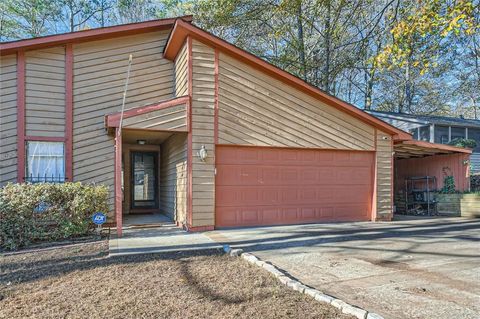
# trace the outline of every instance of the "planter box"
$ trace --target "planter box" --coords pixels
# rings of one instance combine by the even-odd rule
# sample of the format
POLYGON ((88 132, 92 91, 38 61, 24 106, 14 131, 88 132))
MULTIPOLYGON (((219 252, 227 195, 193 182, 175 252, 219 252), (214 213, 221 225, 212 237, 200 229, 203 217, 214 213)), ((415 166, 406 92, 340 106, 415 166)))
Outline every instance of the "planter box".
POLYGON ((454 216, 471 217, 480 217, 480 194, 474 193, 469 194, 436 194, 437 204, 438 213, 442 215, 454 216))

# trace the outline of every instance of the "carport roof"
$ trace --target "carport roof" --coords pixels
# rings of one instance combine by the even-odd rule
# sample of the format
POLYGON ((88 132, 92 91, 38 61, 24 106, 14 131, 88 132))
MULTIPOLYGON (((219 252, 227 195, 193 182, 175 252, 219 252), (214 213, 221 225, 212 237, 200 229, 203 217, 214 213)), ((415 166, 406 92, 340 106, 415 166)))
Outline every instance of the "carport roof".
POLYGON ((473 150, 462 148, 456 147, 448 145, 425 142, 426 141, 411 140, 406 141, 401 141, 395 142, 394 146, 395 158, 400 159, 417 157, 423 157, 437 155, 447 154, 462 153, 471 154, 473 150))

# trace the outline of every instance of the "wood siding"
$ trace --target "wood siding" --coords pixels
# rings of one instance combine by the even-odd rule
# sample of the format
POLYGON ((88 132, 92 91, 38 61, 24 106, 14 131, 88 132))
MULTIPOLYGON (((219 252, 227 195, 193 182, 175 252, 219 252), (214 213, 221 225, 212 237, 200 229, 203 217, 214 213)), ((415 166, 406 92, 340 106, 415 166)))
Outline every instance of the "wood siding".
POLYGON ((126 109, 154 103, 172 98, 174 94, 173 62, 163 58, 163 50, 169 31, 162 31, 119 38, 75 44, 73 48, 74 56, 74 81, 73 86, 74 96, 73 151, 73 170, 74 180, 84 182, 96 182, 108 185, 111 190, 110 202, 113 206, 114 162, 114 138, 106 134, 104 126, 104 115, 120 111, 129 55, 133 55, 130 79, 126 102, 126 109))
POLYGON ((0 144, 0 187, 4 185, 8 182, 15 182, 17 178, 17 90, 17 68, 16 55, 0 56, 0 144))
POLYGON ((263 73, 224 54, 220 54, 219 69, 219 144, 298 147, 308 147, 332 149, 359 150, 374 150, 374 129, 367 124, 319 101, 300 91, 286 85, 274 78, 263 73))
POLYGON ((46 49, 25 52, 26 64, 26 106, 25 104, 26 115, 25 122, 26 136, 57 137, 65 137, 65 47, 55 47, 46 49))
POLYGON ((183 96, 188 94, 188 53, 187 46, 186 42, 178 54, 178 55, 175 61, 175 95, 178 97, 183 96))
POLYGON ((376 161, 377 173, 376 177, 377 181, 377 217, 383 215, 392 213, 392 201, 393 183, 392 178, 393 170, 392 164, 393 158, 392 154, 393 150, 392 138, 388 134, 378 131, 377 134, 377 144, 376 161))
POLYGON ((123 127, 130 129, 138 129, 161 130, 178 130, 187 131, 187 104, 178 105, 141 114, 123 119, 123 127))
POLYGON ((160 173, 160 208, 162 213, 167 215, 175 221, 178 221, 185 225, 186 221, 187 201, 187 133, 176 133, 169 137, 161 146, 160 173))
POLYGON ((199 42, 193 40, 192 51, 193 82, 192 95, 192 150, 193 154, 192 159, 192 226, 197 227, 214 225, 215 189, 215 159, 214 128, 214 112, 215 88, 214 65, 215 55, 213 49, 199 42), (201 148, 204 144, 208 153, 206 161, 202 162, 196 154, 201 148))

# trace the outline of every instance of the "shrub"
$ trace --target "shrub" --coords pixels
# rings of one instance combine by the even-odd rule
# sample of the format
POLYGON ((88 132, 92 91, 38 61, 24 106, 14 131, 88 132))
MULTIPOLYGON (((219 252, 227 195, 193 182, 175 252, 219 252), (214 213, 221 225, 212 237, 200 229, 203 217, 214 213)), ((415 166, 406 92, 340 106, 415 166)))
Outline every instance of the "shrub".
POLYGON ((452 140, 447 144, 458 147, 474 149, 477 145, 477 144, 476 140, 472 139, 458 138, 456 138, 452 140))
POLYGON ((88 234, 93 231, 95 226, 91 221, 91 216, 97 211, 108 212, 108 187, 101 185, 92 185, 76 183, 53 184, 49 183, 29 184, 9 184, 0 189, 0 246, 5 249, 14 250, 34 242, 56 240, 76 237, 88 234))

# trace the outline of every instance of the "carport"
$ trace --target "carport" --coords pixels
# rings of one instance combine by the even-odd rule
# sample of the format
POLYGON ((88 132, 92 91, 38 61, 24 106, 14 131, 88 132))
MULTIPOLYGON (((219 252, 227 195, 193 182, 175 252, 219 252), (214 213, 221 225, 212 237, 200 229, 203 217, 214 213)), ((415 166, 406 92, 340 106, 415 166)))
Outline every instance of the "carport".
POLYGON ((461 192, 470 190, 470 158, 471 150, 442 144, 438 144, 415 140, 410 140, 406 141, 399 141, 394 144, 394 200, 396 212, 405 213, 406 180, 413 178, 424 177, 436 178, 436 187, 430 189, 430 191, 440 190, 444 185, 444 180, 446 176, 453 176, 455 182, 456 190, 461 192))

